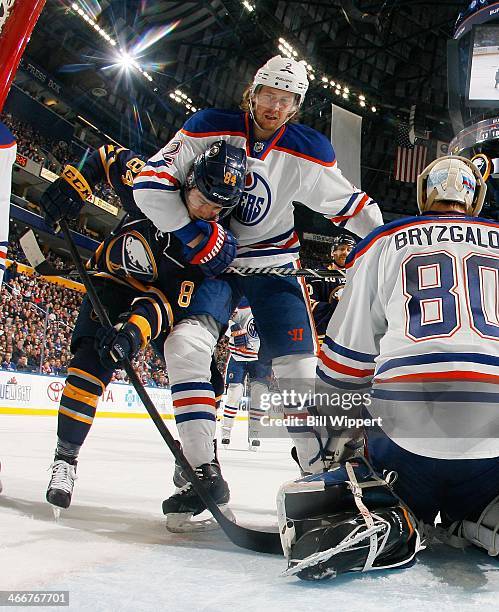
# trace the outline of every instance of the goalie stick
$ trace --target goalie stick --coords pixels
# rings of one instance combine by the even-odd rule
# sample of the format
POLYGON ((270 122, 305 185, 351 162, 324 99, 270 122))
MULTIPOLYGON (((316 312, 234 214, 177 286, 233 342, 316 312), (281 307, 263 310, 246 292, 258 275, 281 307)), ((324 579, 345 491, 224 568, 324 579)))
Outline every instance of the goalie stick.
MULTIPOLYGON (((22 249, 31 266, 40 274, 44 276, 56 276, 67 275, 72 276, 77 275, 73 269, 57 269, 46 259, 41 250, 33 231, 30 229, 21 236, 19 240, 22 249)), ((237 267, 231 266, 223 273, 234 275, 245 276, 262 275, 284 277, 304 277, 327 278, 338 276, 342 276, 339 272, 331 270, 318 270, 306 268, 302 269, 275 267, 266 267, 262 268, 248 267, 237 267)), ((89 269, 86 270, 91 275, 93 271, 89 269)))
MULTIPOLYGON (((177 447, 173 438, 151 400, 130 362, 125 360, 124 367, 129 379, 163 439, 191 483, 194 490, 204 503, 229 539, 237 546, 257 552, 273 554, 283 554, 279 533, 258 531, 236 524, 225 516, 207 491, 186 459, 181 449, 177 447)), ((102 325, 111 327, 111 322, 97 294, 87 271, 81 259, 70 233, 66 220, 60 220, 60 226, 83 284, 94 309, 102 325)))

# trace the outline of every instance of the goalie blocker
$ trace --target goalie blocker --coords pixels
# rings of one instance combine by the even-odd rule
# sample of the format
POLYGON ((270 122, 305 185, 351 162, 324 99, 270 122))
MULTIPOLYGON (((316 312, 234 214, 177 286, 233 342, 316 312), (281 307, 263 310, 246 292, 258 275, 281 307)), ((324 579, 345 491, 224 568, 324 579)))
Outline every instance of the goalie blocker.
POLYGON ((330 578, 345 572, 408 567, 413 563, 416 553, 423 548, 417 522, 409 509, 394 493, 390 485, 393 473, 387 475, 386 480, 379 478, 364 458, 356 458, 326 472, 309 476, 286 483, 280 488, 277 499, 280 534, 284 553, 288 561, 288 568, 283 575, 295 575, 304 580, 316 580, 330 578))

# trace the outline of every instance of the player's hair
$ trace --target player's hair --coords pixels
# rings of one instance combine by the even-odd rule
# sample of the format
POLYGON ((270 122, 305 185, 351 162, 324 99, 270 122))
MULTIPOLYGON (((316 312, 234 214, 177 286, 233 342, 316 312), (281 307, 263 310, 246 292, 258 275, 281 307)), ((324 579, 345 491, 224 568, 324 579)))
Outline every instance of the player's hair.
MULTIPOLYGON (((246 87, 243 92, 242 97, 240 104, 241 109, 246 112, 250 112, 250 98, 251 96, 253 83, 251 81, 246 87)), ((300 107, 298 109, 288 121, 288 122, 293 123, 298 123, 300 118, 300 107)), ((258 93, 262 86, 258 84, 255 89, 255 94, 258 93)), ((297 94, 295 94, 295 99, 298 105, 300 96, 297 94)))

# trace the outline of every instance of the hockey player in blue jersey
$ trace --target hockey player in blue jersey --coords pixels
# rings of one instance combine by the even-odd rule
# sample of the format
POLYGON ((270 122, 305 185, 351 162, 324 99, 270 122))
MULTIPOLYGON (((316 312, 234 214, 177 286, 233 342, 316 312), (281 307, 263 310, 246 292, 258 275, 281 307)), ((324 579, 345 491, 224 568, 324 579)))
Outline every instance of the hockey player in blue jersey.
MULTIPOLYGON (((297 266, 299 243, 294 227, 293 202, 298 201, 363 237, 383 221, 377 204, 343 177, 337 166, 333 148, 327 138, 312 128, 294 122, 309 86, 305 64, 277 55, 258 70, 244 97, 241 111, 208 109, 195 113, 167 145, 150 159, 134 182, 134 195, 138 206, 161 231, 171 231, 182 241, 192 240, 189 220, 177 185, 182 182, 194 157, 212 141, 220 138, 246 150, 248 157, 248 175, 242 200, 227 220, 227 225, 237 238, 238 248, 234 266, 297 266)), ((308 392, 314 384, 317 343, 305 282, 296 278, 232 277, 205 282, 192 301, 185 318, 177 325, 165 344, 176 422, 186 458, 196 470, 214 461, 213 441, 216 420, 214 394, 209 382, 209 363, 219 334, 242 295, 246 296, 253 312, 261 340, 261 359, 270 361, 281 391, 308 392)), ((321 470, 321 450, 316 440, 310 437, 304 426, 290 431, 307 471, 321 470)), ((186 489, 165 501, 163 507, 165 514, 193 514, 205 508, 194 492, 186 489)), ((285 413, 305 417, 308 406, 290 402, 285 413)))
POLYGON ((351 236, 344 234, 334 238, 331 250, 332 261, 326 268, 337 273, 337 275, 326 278, 312 278, 307 281, 307 288, 309 292, 314 320, 315 325, 319 341, 322 344, 329 321, 338 303, 344 288, 346 277, 345 263, 347 257, 356 244, 356 240, 351 236))
MULTIPOLYGON (((499 223, 479 217, 487 188, 476 166, 465 158, 449 156, 434 160, 418 178, 418 204, 422 216, 395 221, 374 231, 359 244, 349 260, 345 291, 330 323, 317 367, 318 390, 344 398, 347 391, 361 393, 370 388, 362 413, 349 410, 349 417, 364 416, 368 456, 375 472, 360 459, 350 459, 318 478, 307 478, 282 487, 280 505, 280 526, 291 573, 308 580, 329 577, 344 571, 364 571, 408 565, 420 548, 420 523, 432 526, 440 513, 444 541, 476 545, 492 555, 499 555, 499 396, 496 389, 499 378, 499 223)), ((343 440, 338 431, 330 440, 338 457, 344 457, 343 440)))
POLYGON ((182 195, 187 212, 192 218, 193 238, 187 246, 170 234, 160 232, 140 211, 134 202, 132 189, 133 179, 143 168, 145 161, 141 156, 128 149, 105 145, 88 157, 81 168, 67 164, 59 178, 44 193, 41 201, 47 223, 56 227, 60 218, 75 218, 97 182, 105 179, 119 196, 126 215, 108 238, 101 243, 90 261, 99 272, 93 276, 93 282, 114 326, 110 329, 102 329, 88 298, 84 298, 71 340, 72 357, 59 407, 57 445, 46 499, 55 506, 67 508, 71 501, 78 455, 92 425, 99 399, 111 379, 114 370, 122 365, 124 358, 131 359, 151 341, 161 350, 164 340, 206 276, 212 276, 224 270, 235 254, 235 242, 229 231, 221 229, 214 219, 239 201, 244 183, 246 164, 245 151, 221 141, 215 141, 196 157, 182 186, 182 195))

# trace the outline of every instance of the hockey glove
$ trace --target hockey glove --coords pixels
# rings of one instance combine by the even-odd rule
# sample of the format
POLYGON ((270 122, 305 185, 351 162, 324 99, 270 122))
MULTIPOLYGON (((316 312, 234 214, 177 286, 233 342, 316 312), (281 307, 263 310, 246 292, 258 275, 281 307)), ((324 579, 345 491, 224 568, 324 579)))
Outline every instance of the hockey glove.
POLYGON ((239 324, 236 323, 231 326, 231 334, 235 347, 244 348, 248 348, 248 340, 249 340, 247 332, 241 328, 239 324))
POLYGON ((92 192, 86 180, 78 170, 72 166, 66 166, 61 177, 49 186, 42 196, 40 202, 46 223, 52 229, 57 232, 58 230, 58 224, 61 219, 77 219, 86 199, 92 194, 92 192))
POLYGON ((95 345, 103 367, 109 370, 113 370, 121 367, 126 359, 130 360, 135 357, 142 345, 143 338, 138 326, 132 323, 128 322, 115 327, 107 328, 101 327, 96 333, 95 345))
POLYGON ((206 276, 210 277, 214 277, 224 272, 235 258, 237 249, 237 242, 232 233, 213 221, 205 221, 199 220, 190 223, 186 226, 174 232, 176 236, 184 245, 183 253, 187 260, 192 264, 198 264, 206 276), (200 234, 203 234, 203 238, 200 243, 193 247, 189 247, 187 244, 200 234))

